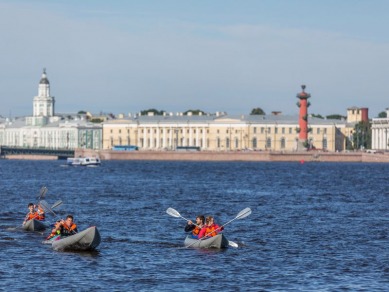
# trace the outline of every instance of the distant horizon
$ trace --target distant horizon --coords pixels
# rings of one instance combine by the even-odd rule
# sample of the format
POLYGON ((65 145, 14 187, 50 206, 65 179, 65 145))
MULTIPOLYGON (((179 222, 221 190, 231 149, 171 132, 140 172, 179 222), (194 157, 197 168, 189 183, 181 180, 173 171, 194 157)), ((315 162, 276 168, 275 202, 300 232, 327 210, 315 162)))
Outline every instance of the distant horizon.
POLYGON ((0 96, 2 100, 0 116, 26 116, 32 113, 32 100, 35 95, 42 70, 46 67, 52 95, 56 97, 56 107, 65 112, 75 112, 86 108, 91 112, 133 113, 152 108, 174 112, 181 112, 193 108, 209 112, 224 111, 231 115, 249 114, 251 109, 260 107, 267 113, 278 111, 288 115, 298 113, 296 94, 300 92, 302 83, 311 95, 309 113, 325 116, 336 114, 344 115, 349 107, 369 108, 369 117, 376 117, 389 107, 389 89, 386 78, 389 72, 389 37, 387 33, 389 2, 382 0, 371 2, 348 0, 339 1, 331 0, 322 3, 306 0, 247 0, 239 3, 233 0, 195 1, 119 1, 109 2, 98 0, 91 2, 68 0, 51 1, 47 0, 0 0, 0 23, 5 29, 1 30, 2 48, 0 75, 0 96))

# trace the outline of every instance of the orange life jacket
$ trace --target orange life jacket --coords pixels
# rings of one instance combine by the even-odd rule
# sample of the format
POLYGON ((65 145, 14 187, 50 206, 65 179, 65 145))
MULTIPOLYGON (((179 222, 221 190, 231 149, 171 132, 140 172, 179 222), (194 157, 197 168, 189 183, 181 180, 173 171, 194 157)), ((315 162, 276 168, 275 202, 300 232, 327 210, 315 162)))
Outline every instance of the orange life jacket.
POLYGON ((61 235, 66 235, 64 236, 73 235, 76 231, 77 233, 77 225, 74 223, 72 223, 72 225, 70 227, 65 224, 62 225, 61 231, 61 235))
POLYGON ((40 220, 45 220, 45 214, 43 209, 39 207, 38 206, 37 218, 35 219, 42 221, 40 220))
POLYGON ((215 231, 219 226, 215 224, 210 225, 212 226, 206 226, 205 235, 212 237, 217 235, 220 230, 219 228, 217 231, 215 231))
POLYGON ((36 219, 38 216, 37 212, 34 211, 33 213, 28 213, 27 216, 27 220, 36 219))
POLYGON ((195 236, 197 236, 200 232, 201 228, 197 226, 192 230, 192 234, 195 236))

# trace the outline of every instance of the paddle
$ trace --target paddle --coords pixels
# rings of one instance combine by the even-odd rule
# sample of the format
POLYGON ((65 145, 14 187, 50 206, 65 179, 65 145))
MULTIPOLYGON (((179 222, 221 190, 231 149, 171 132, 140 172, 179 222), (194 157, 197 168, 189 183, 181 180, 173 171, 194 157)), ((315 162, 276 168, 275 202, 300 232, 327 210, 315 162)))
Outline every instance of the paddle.
MULTIPOLYGON (((174 209, 169 207, 166 211, 166 213, 170 215, 171 216, 178 218, 182 218, 187 221, 191 221, 185 218, 186 217, 181 216, 179 212, 174 209)), ((233 247, 237 248, 238 246, 239 245, 232 241, 229 241, 229 245, 232 247, 233 247)), ((196 226, 200 228, 199 226, 193 223, 196 226)))
POLYGON ((43 208, 46 212, 49 212, 52 213, 56 218, 57 216, 49 205, 45 200, 41 200, 39 203, 43 208))
POLYGON ((44 198, 48 190, 46 186, 43 186, 40 191, 40 194, 38 196, 38 201, 39 201, 44 198))
MULTIPOLYGON (((192 221, 180 215, 180 213, 174 209, 169 207, 166 211, 166 213, 170 215, 171 216, 178 218, 180 218, 178 217, 182 218, 187 221, 192 221)), ((198 227, 196 224, 195 225, 198 227)))
MULTIPOLYGON (((220 226, 215 230, 211 232, 210 232, 203 237, 199 239, 191 244, 185 247, 189 248, 196 243, 203 240, 207 238, 207 236, 211 234, 215 231, 219 229, 220 229, 233 221, 237 219, 242 219, 250 215, 252 212, 250 208, 246 208, 244 209, 238 213, 238 215, 234 218, 221 226, 220 226)), ((239 246, 235 243, 233 243, 237 246, 232 245, 230 246, 237 247, 239 246)))

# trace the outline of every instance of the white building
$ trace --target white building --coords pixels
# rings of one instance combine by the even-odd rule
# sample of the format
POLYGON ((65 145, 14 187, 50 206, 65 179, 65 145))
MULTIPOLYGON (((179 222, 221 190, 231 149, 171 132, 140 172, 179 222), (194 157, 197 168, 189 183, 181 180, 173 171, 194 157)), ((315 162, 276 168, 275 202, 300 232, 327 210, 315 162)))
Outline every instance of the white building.
POLYGON ((372 149, 377 150, 385 150, 383 151, 389 150, 389 108, 387 109, 386 110, 387 114, 387 118, 376 118, 372 119, 372 149))
POLYGON ((11 119, 7 119, 0 121, 0 145, 6 146, 57 149, 70 149, 81 148, 100 149, 102 146, 102 125, 88 122, 84 115, 70 114, 55 114, 55 98, 50 95, 50 84, 46 74, 46 70, 44 68, 39 84, 38 91, 38 95, 33 98, 33 116, 23 117, 11 119))

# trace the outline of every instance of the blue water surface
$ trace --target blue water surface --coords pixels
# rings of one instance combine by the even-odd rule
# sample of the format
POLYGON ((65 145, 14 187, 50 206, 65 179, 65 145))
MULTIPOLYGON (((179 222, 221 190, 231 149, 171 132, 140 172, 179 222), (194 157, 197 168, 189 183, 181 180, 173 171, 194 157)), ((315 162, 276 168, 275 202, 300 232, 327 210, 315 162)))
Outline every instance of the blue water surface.
POLYGON ((111 291, 201 291, 389 291, 389 164, 337 163, 189 162, 115 161, 103 161, 103 166, 93 168, 65 167, 63 161, 34 161, 0 160, 0 200, 2 208, 0 215, 0 288, 12 290, 111 291), (17 228, 22 222, 29 202, 36 202, 40 189, 44 184, 49 189, 45 199, 51 204, 60 199, 64 202, 53 214, 47 214, 49 222, 73 213, 80 230, 96 225, 101 233, 102 241, 96 252, 58 252, 41 243, 47 233, 27 233, 17 228), (183 248, 185 219, 170 217, 165 210, 170 207, 176 209, 184 217, 194 219, 198 214, 213 215, 219 224, 227 223, 246 207, 253 209, 250 216, 227 224, 224 233, 228 239, 237 243, 240 247, 221 250, 201 250, 183 248))

